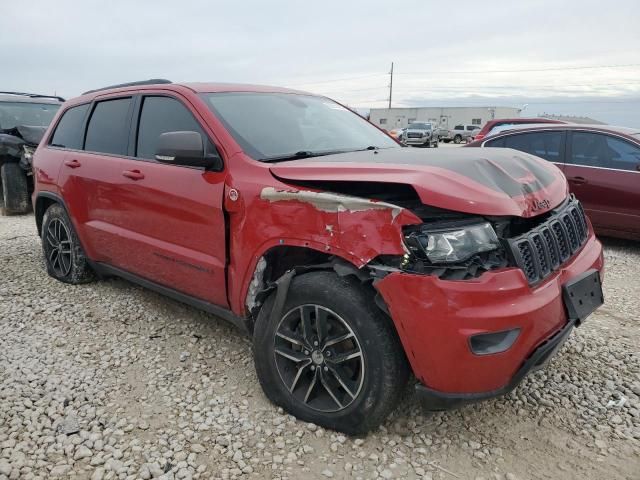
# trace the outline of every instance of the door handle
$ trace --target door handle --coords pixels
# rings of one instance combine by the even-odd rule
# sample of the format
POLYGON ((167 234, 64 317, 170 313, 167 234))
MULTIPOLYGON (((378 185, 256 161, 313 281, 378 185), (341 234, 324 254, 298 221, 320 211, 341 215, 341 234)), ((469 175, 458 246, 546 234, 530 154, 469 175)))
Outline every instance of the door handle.
POLYGON ((71 168, 77 168, 81 166, 81 164, 78 160, 74 159, 72 160, 68 160, 64 162, 65 165, 71 168))
POLYGON ((144 174, 138 170, 126 170, 122 172, 123 176, 133 180, 139 180, 144 179, 144 174))
POLYGON ((576 177, 572 177, 568 180, 572 183, 576 185, 582 185, 588 183, 587 181, 584 177, 578 176, 576 177))

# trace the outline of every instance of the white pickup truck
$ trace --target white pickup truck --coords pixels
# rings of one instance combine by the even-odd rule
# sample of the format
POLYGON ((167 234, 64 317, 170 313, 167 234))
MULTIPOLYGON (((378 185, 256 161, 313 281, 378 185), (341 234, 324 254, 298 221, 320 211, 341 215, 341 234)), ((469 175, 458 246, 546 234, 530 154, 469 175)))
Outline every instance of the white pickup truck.
POLYGON ((460 125, 456 125, 453 129, 444 130, 444 135, 439 135, 439 138, 446 143, 452 141, 457 144, 461 143, 462 141, 469 142, 472 140, 474 135, 482 128, 478 125, 460 125))

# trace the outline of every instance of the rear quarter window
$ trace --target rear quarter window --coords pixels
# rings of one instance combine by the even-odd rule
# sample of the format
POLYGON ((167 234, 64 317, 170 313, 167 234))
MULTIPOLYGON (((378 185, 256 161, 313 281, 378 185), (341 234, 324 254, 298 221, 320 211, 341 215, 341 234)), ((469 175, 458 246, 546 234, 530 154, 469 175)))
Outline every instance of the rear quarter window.
POLYGON ((90 104, 85 104, 69 108, 64 112, 56 127, 49 144, 52 146, 71 149, 82 149, 82 129, 84 120, 90 104))

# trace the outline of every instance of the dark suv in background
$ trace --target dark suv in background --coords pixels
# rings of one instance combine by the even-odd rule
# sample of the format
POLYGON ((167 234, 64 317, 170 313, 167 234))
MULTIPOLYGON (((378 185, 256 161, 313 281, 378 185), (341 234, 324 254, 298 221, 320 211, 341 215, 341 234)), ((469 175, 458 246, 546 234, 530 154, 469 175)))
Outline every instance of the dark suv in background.
POLYGON ((557 124, 556 125, 518 126, 485 139, 471 143, 467 147, 507 147, 538 156, 556 164, 566 176, 572 193, 580 200, 599 234, 630 239, 640 240, 640 129, 635 129, 602 125, 557 124))
POLYGON ((30 195, 33 190, 33 184, 31 166, 32 156, 46 129, 64 100, 60 97, 18 92, 0 92, 0 209, 5 214, 16 214, 27 213, 31 208, 30 195))

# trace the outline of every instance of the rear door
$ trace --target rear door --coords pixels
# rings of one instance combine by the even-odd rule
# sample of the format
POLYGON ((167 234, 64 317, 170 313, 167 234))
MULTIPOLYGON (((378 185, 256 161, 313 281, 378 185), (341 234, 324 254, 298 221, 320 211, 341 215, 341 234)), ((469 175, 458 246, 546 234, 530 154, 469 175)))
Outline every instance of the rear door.
POLYGON ((215 148, 199 117, 184 98, 164 95, 145 95, 137 98, 128 157, 119 161, 117 194, 114 198, 120 232, 126 246, 126 253, 117 259, 117 267, 178 291, 221 306, 227 306, 225 275, 226 259, 225 220, 222 207, 225 172, 206 171, 202 169, 161 163, 154 158, 159 134, 171 131, 197 131, 201 134, 209 152, 213 152, 215 148))
POLYGON ((618 136, 588 131, 571 131, 569 135, 565 172, 571 190, 582 203, 594 226, 603 233, 629 233, 635 235, 640 234, 640 161, 640 146, 618 136))
MULTIPOLYGON (((132 96, 104 98, 96 101, 91 105, 85 131, 81 129, 79 148, 67 151, 59 176, 59 182, 62 194, 79 231, 80 237, 89 256, 94 260, 102 262, 110 262, 121 255, 123 246, 116 226, 117 220, 114 202, 118 179, 117 175, 120 159, 127 153, 133 101, 132 96)), ((55 133, 51 142, 57 142, 55 133)))

